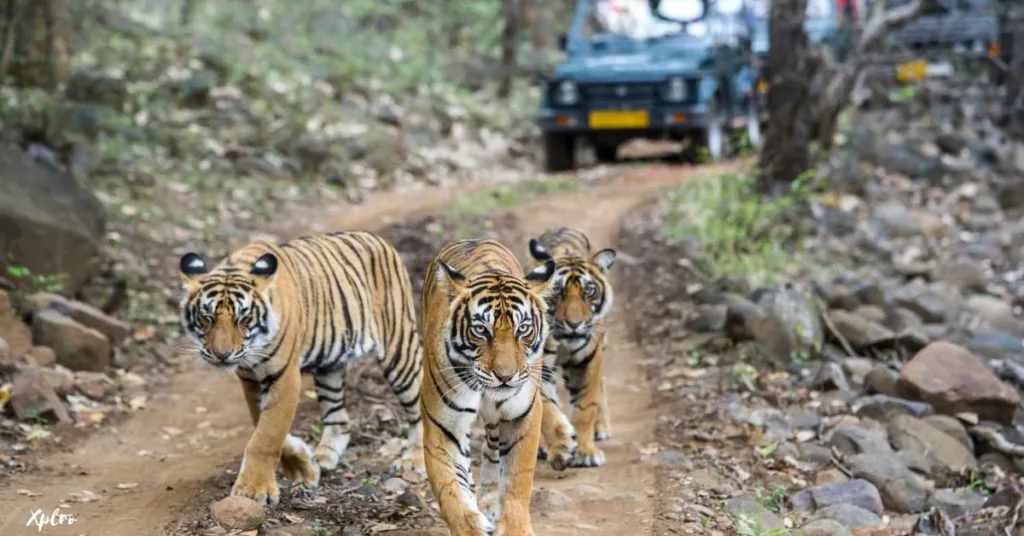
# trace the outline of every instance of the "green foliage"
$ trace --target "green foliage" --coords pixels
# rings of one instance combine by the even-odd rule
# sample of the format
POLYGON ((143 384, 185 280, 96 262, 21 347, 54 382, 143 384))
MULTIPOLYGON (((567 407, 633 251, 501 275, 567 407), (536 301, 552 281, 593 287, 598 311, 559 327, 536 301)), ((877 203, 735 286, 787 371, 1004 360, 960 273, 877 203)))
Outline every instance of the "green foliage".
POLYGON ((60 273, 56 274, 34 274, 28 267, 17 264, 13 256, 8 255, 7 262, 6 274, 18 288, 20 292, 30 293, 35 292, 61 293, 64 289, 64 284, 67 274, 60 273))
POLYGON ((578 183, 571 179, 565 178, 548 178, 546 179, 535 179, 500 185, 483 189, 473 194, 459 199, 452 208, 452 212, 456 215, 463 216, 486 215, 509 210, 529 200, 540 196, 574 191, 578 187, 578 183))

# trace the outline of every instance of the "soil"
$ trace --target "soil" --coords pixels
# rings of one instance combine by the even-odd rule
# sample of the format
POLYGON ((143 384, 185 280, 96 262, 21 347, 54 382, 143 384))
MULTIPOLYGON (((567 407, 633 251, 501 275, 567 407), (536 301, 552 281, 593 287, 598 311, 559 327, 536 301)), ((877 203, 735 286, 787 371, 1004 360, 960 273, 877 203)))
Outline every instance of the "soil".
MULTIPOLYGON (((210 503, 227 495, 252 426, 235 379, 195 363, 173 378, 151 400, 146 410, 80 441, 73 442, 64 450, 29 462, 30 471, 12 477, 0 492, 0 535, 40 534, 35 526, 25 526, 36 508, 48 512, 57 507, 76 516, 75 524, 44 527, 43 534, 104 536, 179 535, 217 533, 207 511, 210 503), (84 490, 94 493, 97 500, 80 502, 84 490)), ((643 370, 649 358, 631 339, 635 331, 628 320, 641 312, 622 291, 611 320, 609 354, 605 372, 612 415, 612 438, 601 444, 608 458, 605 467, 554 472, 545 462, 539 462, 535 485, 534 524, 536 533, 551 536, 580 534, 609 535, 652 533, 665 510, 660 496, 669 486, 657 465, 659 413, 653 395, 657 390, 643 370)), ((553 226, 569 225, 587 232, 596 247, 617 247, 629 253, 629 244, 618 244, 621 222, 629 212, 664 189, 712 170, 694 167, 639 166, 627 170, 604 183, 565 195, 543 197, 503 214, 471 221, 454 221, 444 212, 459 192, 445 191, 371 199, 357 210, 329 218, 329 228, 379 230, 397 245, 417 281, 436 248, 459 226, 497 236, 525 259, 527 239, 553 226)), ((285 528, 316 519, 317 534, 445 534, 425 483, 410 475, 392 475, 387 467, 399 444, 397 406, 372 362, 355 366, 348 407, 355 424, 345 464, 324 477, 316 497, 292 497, 284 492, 281 505, 270 510, 268 526, 285 528), (384 481, 401 476, 415 493, 404 493, 384 481)), ((304 398, 294 432, 309 440, 317 414, 314 400, 304 398)), ((625 272, 636 278, 636 270, 613 270, 620 280, 625 272)), ((727 481, 716 472, 708 469, 708 478, 727 481)), ((626 256, 620 261, 624 266, 636 261, 626 256)), ((284 236, 297 234, 303 229, 290 229, 284 236)))

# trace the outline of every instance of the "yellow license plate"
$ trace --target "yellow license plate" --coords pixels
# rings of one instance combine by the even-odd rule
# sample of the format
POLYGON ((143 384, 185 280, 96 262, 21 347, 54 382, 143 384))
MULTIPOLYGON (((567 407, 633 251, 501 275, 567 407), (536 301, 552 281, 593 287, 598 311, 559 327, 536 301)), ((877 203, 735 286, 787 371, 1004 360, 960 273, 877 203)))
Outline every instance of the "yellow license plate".
POLYGON ((767 82, 760 79, 757 83, 757 91, 762 94, 767 93, 769 88, 767 82))
POLYGON ((605 111, 595 111, 590 113, 589 122, 590 127, 596 129, 642 128, 649 126, 649 115, 647 110, 607 110, 605 111))
POLYGON ((928 65, 925 60, 915 60, 899 63, 896 68, 896 77, 898 81, 906 83, 924 79, 927 75, 928 65))

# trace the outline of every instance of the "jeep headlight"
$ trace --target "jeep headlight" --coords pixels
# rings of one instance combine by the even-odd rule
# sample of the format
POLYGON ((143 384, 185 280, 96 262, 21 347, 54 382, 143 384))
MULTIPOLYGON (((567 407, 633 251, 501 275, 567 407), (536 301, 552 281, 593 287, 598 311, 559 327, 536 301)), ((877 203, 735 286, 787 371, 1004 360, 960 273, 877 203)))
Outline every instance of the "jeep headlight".
POLYGON ((680 102, 684 101, 688 98, 688 94, 686 80, 682 77, 677 76, 669 78, 666 85, 665 96, 666 100, 673 102, 680 102))
POLYGON ((556 89, 555 99, 558 104, 563 105, 572 105, 577 103, 579 99, 578 89, 576 84, 569 80, 563 80, 558 85, 556 89))

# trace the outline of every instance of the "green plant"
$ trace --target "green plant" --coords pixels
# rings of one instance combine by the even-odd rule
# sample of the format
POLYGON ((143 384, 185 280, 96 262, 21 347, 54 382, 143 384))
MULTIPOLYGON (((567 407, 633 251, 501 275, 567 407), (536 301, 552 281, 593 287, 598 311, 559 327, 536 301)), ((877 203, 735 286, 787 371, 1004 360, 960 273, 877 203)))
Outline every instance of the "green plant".
POLYGON ((8 255, 6 273, 20 292, 25 293, 40 292, 59 293, 64 290, 64 282, 68 275, 63 273, 51 274, 33 274, 28 267, 18 264, 15 260, 12 255, 8 255))
POLYGON ((767 492, 760 490, 755 491, 755 498, 761 506, 775 513, 780 513, 783 509, 785 504, 786 494, 788 490, 788 486, 776 483, 771 485, 770 489, 767 492))
POLYGON ((503 184, 487 188, 458 200, 451 209, 454 214, 460 216, 467 216, 491 214, 509 210, 531 199, 541 196, 569 192, 575 190, 578 183, 570 179, 558 178, 532 179, 508 184, 503 184))

